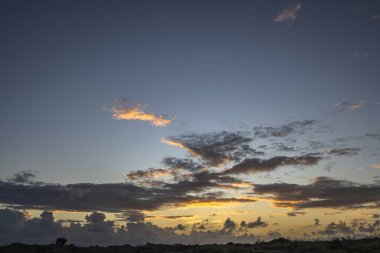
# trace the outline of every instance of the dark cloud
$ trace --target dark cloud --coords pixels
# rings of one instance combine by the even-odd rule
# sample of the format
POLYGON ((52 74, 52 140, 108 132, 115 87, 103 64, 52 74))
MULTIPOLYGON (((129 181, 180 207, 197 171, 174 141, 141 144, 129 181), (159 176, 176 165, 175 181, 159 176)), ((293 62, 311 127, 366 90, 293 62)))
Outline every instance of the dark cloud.
MULTIPOLYGON (((334 238, 359 238, 372 237, 376 235, 380 230, 380 221, 378 220, 371 223, 364 219, 353 219, 350 224, 344 221, 332 222, 328 224, 320 230, 314 231, 311 233, 315 236, 317 235, 320 237, 329 239, 334 238)), ((320 227, 319 222, 317 223, 320 227)))
POLYGON ((163 218, 172 219, 176 219, 187 218, 191 218, 195 216, 193 215, 172 215, 170 216, 163 216, 163 218))
POLYGON ((200 230, 205 230, 206 228, 204 224, 201 224, 196 228, 200 230))
POLYGON ((283 143, 277 143, 273 144, 276 146, 277 151, 286 152, 294 152, 298 150, 294 147, 289 146, 283 143))
POLYGON ((243 221, 240 223, 240 226, 244 228, 252 228, 263 227, 267 227, 268 225, 264 220, 263 222, 261 217, 258 217, 255 221, 251 222, 247 222, 243 221))
POLYGON ((150 168, 151 169, 143 170, 133 171, 126 174, 127 179, 131 182, 137 183, 135 182, 137 182, 141 185, 154 185, 159 182, 158 178, 162 178, 171 176, 175 176, 175 172, 170 170, 150 168))
POLYGON ((247 144, 252 141, 252 139, 239 132, 231 132, 224 131, 220 132, 215 132, 203 134, 193 134, 195 133, 163 139, 163 142, 172 145, 182 148, 189 152, 193 156, 198 158, 203 161, 209 166, 220 166, 232 161, 240 160, 242 156, 249 155, 254 152, 247 144))
POLYGON ((86 245, 95 244, 100 245, 119 244, 126 243, 125 236, 127 232, 123 229, 115 229, 113 221, 106 221, 104 214, 95 212, 86 216, 86 223, 82 225, 76 222, 71 222, 69 227, 63 227, 60 221, 55 221, 52 212, 46 211, 42 212, 39 218, 28 219, 26 214, 15 210, 7 209, 0 209, 0 224, 8 223, 6 231, 0 231, 0 241, 5 244, 17 241, 17 242, 47 244, 53 243, 57 237, 63 237, 68 239, 72 243, 79 245, 86 245), (10 215, 13 219, 9 220, 10 215))
POLYGON ((269 184, 265 185, 259 184, 255 184, 254 189, 255 194, 261 196, 275 200, 275 205, 281 207, 306 208, 356 208, 360 207, 371 208, 378 208, 380 201, 380 184, 364 185, 345 180, 338 180, 326 177, 315 177, 310 185, 302 185, 282 183, 269 184))
POLYGON ((294 217, 298 215, 303 215, 307 214, 304 212, 298 211, 294 211, 292 212, 288 212, 287 215, 291 217, 294 217))
POLYGON ((187 159, 171 157, 165 157, 162 163, 166 166, 173 170, 185 170, 191 172, 199 172, 204 169, 204 166, 203 166, 196 162, 191 159, 187 159))
POLYGON ((114 222, 106 219, 104 213, 94 212, 85 217, 86 223, 82 224, 75 222, 71 222, 69 226, 62 226, 61 222, 55 220, 52 212, 46 211, 42 212, 39 218, 28 219, 27 214, 11 209, 0 209, 0 242, 3 244, 8 244, 16 241, 22 243, 52 244, 56 238, 63 237, 67 239, 69 243, 73 243, 80 246, 97 245, 122 245, 126 244, 137 245, 142 245, 148 242, 153 243, 176 244, 180 243, 185 244, 203 244, 232 242, 241 243, 251 243, 259 240, 265 240, 269 238, 268 236, 260 237, 246 234, 240 236, 233 233, 234 229, 232 221, 227 222, 227 225, 219 230, 207 230, 200 225, 199 228, 190 230, 190 234, 184 234, 178 235, 175 231, 181 231, 187 228, 182 223, 174 227, 159 227, 149 222, 128 222, 124 225, 116 226, 114 222))
POLYGON ((175 229, 175 230, 184 231, 186 228, 187 227, 182 224, 178 224, 175 229))
POLYGON ((138 210, 129 210, 124 212, 120 214, 115 214, 116 218, 117 216, 118 221, 136 222, 140 222, 144 221, 146 217, 144 213, 138 210))
POLYGON ((213 202, 247 202, 254 201, 248 199, 226 198, 222 196, 195 194, 211 187, 216 187, 229 188, 231 183, 237 183, 242 181, 229 177, 224 177, 214 174, 203 173, 195 175, 193 180, 184 180, 176 183, 164 184, 158 187, 141 187, 136 185, 125 183, 94 184, 90 183, 69 184, 65 185, 59 184, 18 184, 0 181, 0 203, 21 208, 61 210, 121 212, 128 210, 153 210, 168 205, 173 206, 184 205, 190 203, 213 202))
POLYGON ((303 155, 305 156, 286 157, 288 156, 279 156, 267 159, 250 158, 244 160, 240 163, 236 165, 231 168, 224 171, 223 174, 239 174, 250 173, 267 172, 272 171, 282 166, 291 166, 289 165, 298 166, 308 166, 317 164, 322 158, 317 156, 303 155))
POLYGON ((378 134, 368 133, 364 135, 365 137, 376 140, 380 140, 380 134, 378 134))
POLYGON ((227 218, 224 223, 223 228, 225 230, 230 231, 235 229, 236 227, 236 223, 232 220, 229 218, 227 218))
POLYGON ((267 234, 267 238, 270 240, 276 239, 282 237, 281 233, 278 231, 268 231, 267 234))
POLYGON ((340 221, 337 223, 333 222, 327 225, 324 230, 319 231, 317 232, 321 235, 335 236, 339 235, 342 237, 346 237, 350 235, 354 234, 354 232, 352 228, 345 222, 340 221))
POLYGON ((336 148, 334 149, 333 149, 326 151, 326 154, 330 155, 339 156, 352 156, 357 155, 360 150, 359 148, 344 148, 338 149, 340 148, 336 148))
POLYGON ((24 183, 28 183, 32 182, 35 177, 35 173, 34 172, 30 170, 26 170, 15 174, 12 178, 8 179, 8 181, 14 183, 18 183, 22 184, 24 183))
POLYGON ((254 136, 258 138, 279 137, 286 137, 292 134, 304 134, 306 130, 310 130, 314 126, 319 123, 320 123, 320 121, 314 120, 305 120, 301 121, 294 121, 287 124, 276 127, 254 127, 254 136))
POLYGON ((320 220, 316 218, 314 220, 314 226, 320 226, 320 220))

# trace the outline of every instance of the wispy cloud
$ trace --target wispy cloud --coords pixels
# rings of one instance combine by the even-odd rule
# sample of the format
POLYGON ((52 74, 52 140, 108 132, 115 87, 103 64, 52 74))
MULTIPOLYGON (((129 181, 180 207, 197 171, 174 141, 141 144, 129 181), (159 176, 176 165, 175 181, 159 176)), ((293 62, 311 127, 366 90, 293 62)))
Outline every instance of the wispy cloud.
POLYGON ((369 53, 367 52, 354 52, 353 55, 353 57, 358 58, 365 58, 369 56, 369 53))
POLYGON ((372 164, 374 165, 369 165, 369 167, 377 169, 380 169, 380 164, 372 164))
POLYGON ((301 8, 301 4, 296 4, 292 6, 284 9, 275 17, 274 22, 281 23, 292 21, 297 19, 298 12, 299 12, 301 8))
POLYGON ((360 150, 359 148, 340 148, 342 149, 334 148, 336 149, 331 149, 327 151, 326 152, 327 155, 344 156, 352 156, 357 155, 360 150))
POLYGON ((283 125, 272 127, 274 126, 264 126, 254 127, 254 136, 258 138, 279 137, 287 137, 292 134, 298 134, 296 135, 304 134, 307 130, 311 130, 316 127, 318 123, 322 123, 320 121, 316 120, 305 120, 301 121, 294 121, 283 125))
POLYGON ((334 105, 341 110, 346 111, 352 111, 360 109, 368 105, 369 104, 367 100, 363 100, 358 103, 340 102, 339 102, 334 105))
POLYGON ((174 117, 166 115, 159 115, 152 113, 144 112, 144 109, 149 105, 137 104, 132 104, 126 99, 120 99, 116 101, 116 104, 109 110, 113 113, 113 117, 118 120, 134 120, 149 121, 153 126, 164 127, 168 125, 173 122, 174 117))

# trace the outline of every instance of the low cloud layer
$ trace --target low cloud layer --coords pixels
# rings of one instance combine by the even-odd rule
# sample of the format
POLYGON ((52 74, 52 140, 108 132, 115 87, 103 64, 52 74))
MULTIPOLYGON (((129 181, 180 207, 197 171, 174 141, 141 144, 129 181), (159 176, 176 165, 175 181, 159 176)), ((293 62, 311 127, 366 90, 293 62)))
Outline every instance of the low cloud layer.
POLYGON ((118 120, 137 120, 146 121, 150 122, 153 126, 164 127, 168 125, 173 122, 173 118, 166 115, 159 115, 152 113, 148 113, 143 111, 148 105, 136 104, 130 104, 128 100, 124 99, 117 100, 117 104, 109 110, 113 113, 113 117, 118 120))
POLYGON ((378 208, 380 205, 380 184, 371 184, 367 185, 359 184, 346 180, 339 180, 327 177, 315 177, 311 184, 305 185, 282 183, 269 184, 265 185, 261 184, 256 184, 254 187, 254 193, 258 196, 275 201, 275 205, 279 207, 289 207, 297 209, 306 208, 337 208, 344 209, 367 208, 378 208))
POLYGON ((233 242, 242 243, 251 243, 259 240, 269 240, 279 236, 281 234, 263 236, 245 233, 241 235, 235 233, 234 229, 237 225, 234 221, 227 219, 223 227, 219 229, 210 230, 200 229, 191 229, 188 234, 179 234, 175 232, 184 230, 188 227, 180 224, 174 227, 169 227, 161 228, 149 222, 145 222, 140 219, 127 220, 125 225, 117 226, 112 220, 106 220, 106 216, 103 213, 95 212, 85 216, 86 223, 82 224, 74 221, 70 222, 69 226, 63 226, 61 221, 54 221, 54 213, 47 211, 43 211, 40 216, 36 218, 28 219, 27 214, 13 209, 0 209, 0 242, 3 244, 8 244, 16 241, 24 243, 28 243, 49 244, 54 242, 56 238, 63 237, 67 239, 69 243, 73 243, 80 246, 95 245, 120 245, 124 244, 141 245, 148 243, 164 243, 201 244, 233 242))

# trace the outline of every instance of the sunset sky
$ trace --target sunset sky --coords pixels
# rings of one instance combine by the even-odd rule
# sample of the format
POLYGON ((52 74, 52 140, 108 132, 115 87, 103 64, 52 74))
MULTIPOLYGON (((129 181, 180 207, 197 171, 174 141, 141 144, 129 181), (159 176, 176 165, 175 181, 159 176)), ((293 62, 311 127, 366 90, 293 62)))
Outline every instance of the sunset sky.
POLYGON ((79 245, 98 244, 197 243, 253 242, 281 237, 302 239, 331 238, 338 236, 380 235, 380 2, 367 0, 308 1, 240 0, 198 0, 123 1, 119 0, 41 1, 1 0, 0 5, 0 244, 13 242, 50 243, 60 235, 79 245))

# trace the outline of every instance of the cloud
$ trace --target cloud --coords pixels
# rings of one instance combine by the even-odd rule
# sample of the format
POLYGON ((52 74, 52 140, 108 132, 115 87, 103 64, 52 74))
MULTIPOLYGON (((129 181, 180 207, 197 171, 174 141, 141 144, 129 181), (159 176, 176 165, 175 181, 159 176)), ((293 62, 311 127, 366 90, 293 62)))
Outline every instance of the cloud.
POLYGON ((173 157, 166 157, 162 162, 163 164, 173 170, 185 170, 191 172, 199 172, 203 170, 204 168, 205 167, 198 163, 190 159, 177 158, 173 157))
POLYGON ((371 139, 380 140, 380 134, 368 133, 367 133, 363 136, 371 139))
POLYGON ((35 177, 35 173, 34 172, 30 170, 25 170, 27 171, 22 171, 18 173, 15 174, 12 178, 8 179, 9 182, 16 183, 28 183, 32 182, 35 177))
POLYGON ((289 165, 298 166, 307 166, 316 165, 322 158, 317 156, 306 155, 302 156, 289 157, 285 156, 279 156, 267 159, 250 158, 245 160, 229 169, 225 170, 222 174, 245 174, 250 173, 269 172, 274 170, 282 166, 291 166, 289 165))
POLYGON ((0 203, 11 206, 16 206, 20 208, 81 211, 94 211, 121 212, 129 210, 154 210, 166 206, 179 206, 194 203, 207 203, 212 202, 216 203, 237 202, 252 202, 255 200, 242 198, 225 198, 222 193, 214 194, 202 194, 202 191, 212 188, 234 189, 239 188, 238 183, 244 183, 244 181, 227 176, 223 176, 213 173, 199 173, 192 176, 194 178, 171 183, 163 183, 156 186, 147 187, 136 185, 129 183, 119 183, 97 184, 88 183, 68 184, 49 184, 40 182, 37 184, 22 184, 10 182, 0 181, 0 203))
POLYGON ((304 212, 298 211, 294 211, 292 212, 288 212, 287 215, 291 217, 294 217, 298 215, 303 215, 307 214, 304 212))
POLYGON ((333 149, 326 151, 327 156, 328 155, 341 156, 352 156, 357 155, 360 150, 359 148, 340 148, 342 149, 335 148, 337 149, 333 149))
POLYGON ((177 235, 176 231, 181 230, 186 230, 187 226, 179 224, 174 227, 159 227, 149 222, 127 222, 125 225, 117 226, 113 221, 107 220, 103 213, 95 212, 85 216, 86 221, 83 225, 76 222, 71 222, 69 226, 62 226, 61 222, 55 221, 53 212, 43 211, 38 218, 28 219, 27 214, 16 210, 8 209, 0 209, 0 240, 2 244, 8 244, 16 241, 21 243, 38 244, 49 244, 53 243, 57 237, 63 237, 67 239, 69 244, 73 243, 78 246, 101 245, 101 246, 130 244, 133 245, 144 245, 149 242, 159 244, 203 244, 232 242, 241 243, 251 243, 259 240, 265 240, 269 238, 268 236, 261 237, 250 234, 238 235, 234 234, 234 222, 229 220, 225 226, 219 230, 209 230, 203 229, 197 230, 191 229, 188 234, 177 235))
POLYGON ((287 152, 293 152, 297 151, 297 149, 293 147, 289 146, 285 145, 287 144, 281 143, 275 143, 276 148, 278 151, 287 152))
POLYGON ((367 52, 355 52, 354 54, 353 52, 353 57, 358 58, 365 58, 369 56, 369 53, 367 52))
POLYGON ((229 231, 234 230, 236 227, 236 223, 232 220, 229 218, 227 218, 224 223, 223 228, 224 230, 229 231))
POLYGON ((262 227, 266 227, 269 225, 264 221, 262 221, 261 217, 259 217, 255 220, 257 221, 249 222, 241 221, 240 226, 244 228, 253 228, 262 227))
POLYGON ((340 102, 336 103, 335 106, 336 107, 340 110, 343 111, 352 111, 360 109, 370 104, 369 103, 367 100, 363 100, 358 103, 340 102))
POLYGON ((254 127, 254 136, 258 138, 279 137, 286 137, 292 134, 303 134, 317 124, 321 122, 320 121, 314 120, 304 120, 302 121, 294 121, 287 124, 275 127, 269 126, 264 127, 262 126, 258 127, 254 127))
POLYGON ((175 229, 175 230, 184 231, 186 228, 186 226, 182 224, 178 224, 175 229))
POLYGON ((113 113, 113 117, 118 120, 134 120, 149 121, 153 126, 164 127, 168 125, 173 122, 174 117, 170 117, 167 115, 157 115, 153 113, 148 113, 143 111, 144 108, 148 107, 148 105, 136 104, 130 104, 128 100, 124 99, 118 99, 115 106, 109 110, 113 113))
POLYGON ((293 21, 297 19, 298 12, 299 12, 301 8, 301 4, 296 4, 288 8, 283 9, 279 14, 275 17, 274 22, 281 23, 292 21, 293 21))
POLYGON ((353 219, 350 224, 344 221, 332 222, 328 224, 322 229, 313 233, 328 239, 335 238, 360 238, 371 237, 377 234, 380 230, 380 221, 378 220, 371 223, 363 219, 353 219))
POLYGON ((380 203, 380 185, 376 184, 364 185, 345 180, 339 180, 327 177, 315 177, 311 184, 305 185, 290 184, 284 183, 266 184, 268 185, 258 184, 254 184, 254 193, 267 199, 273 200, 276 206, 281 207, 291 207, 296 209, 305 208, 337 208, 344 209, 367 208, 378 208, 380 203))
POLYGON ((374 165, 369 165, 369 167, 377 169, 380 169, 380 164, 372 164, 374 165))
POLYGON ((127 210, 120 214, 115 214, 116 217, 118 221, 136 222, 142 222, 144 221, 146 217, 144 213, 138 210, 127 210))
POLYGON ((142 180, 147 182, 147 183, 151 181, 151 180, 155 180, 159 178, 170 176, 173 174, 172 171, 167 170, 163 169, 158 169, 150 168, 150 169, 142 171, 142 170, 135 171, 127 173, 126 176, 130 181, 140 181, 142 180))
POLYGON ((172 215, 170 216, 162 216, 163 218, 170 219, 178 219, 187 218, 191 218, 195 216, 193 215, 172 215))
POLYGON ((40 217, 28 219, 26 214, 16 210, 8 209, 0 209, 0 224, 5 224, 6 222, 7 227, 5 231, 0 231, 0 241, 4 244, 14 242, 48 244, 53 243, 57 237, 62 237, 67 238, 70 243, 74 243, 78 245, 99 245, 122 244, 127 242, 126 233, 125 229, 115 229, 114 221, 105 221, 105 214, 95 212, 86 216, 86 222, 83 226, 79 223, 75 222, 71 222, 69 227, 64 227, 60 221, 55 221, 52 212, 44 211, 40 214, 40 217))
POLYGON ((339 235, 343 237, 346 237, 353 234, 354 233, 352 228, 349 226, 348 226, 346 222, 339 221, 338 223, 333 222, 327 225, 324 230, 319 231, 317 232, 321 235, 326 235, 330 236, 335 235, 339 235))
POLYGON ((209 166, 221 166, 226 164, 229 162, 238 160, 245 156, 252 154, 254 152, 247 144, 252 141, 252 139, 239 132, 231 132, 224 131, 220 132, 214 132, 203 134, 194 134, 194 133, 162 139, 162 142, 171 145, 179 147, 187 151, 191 155, 199 159, 204 162, 209 166))

